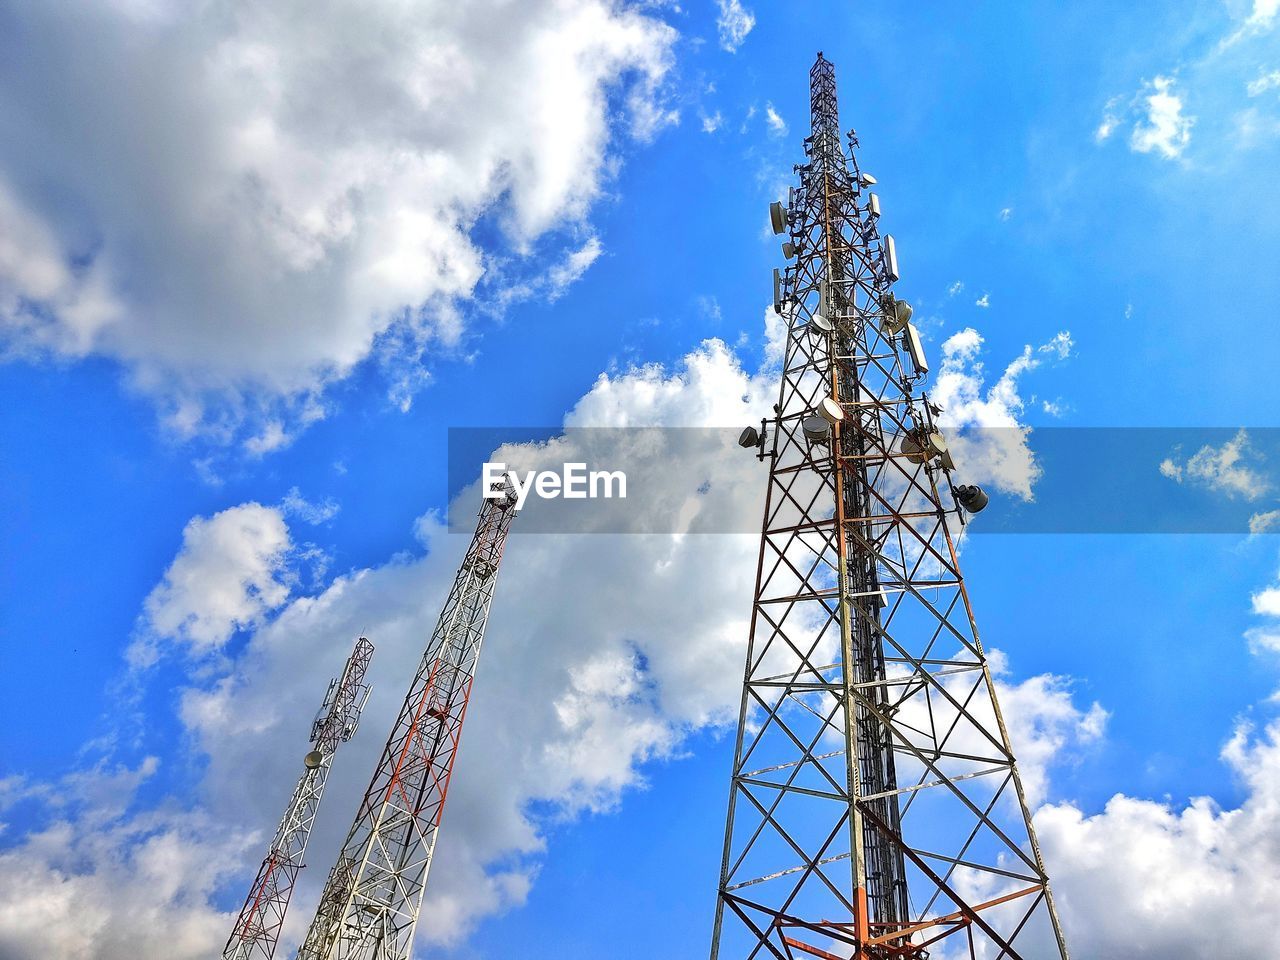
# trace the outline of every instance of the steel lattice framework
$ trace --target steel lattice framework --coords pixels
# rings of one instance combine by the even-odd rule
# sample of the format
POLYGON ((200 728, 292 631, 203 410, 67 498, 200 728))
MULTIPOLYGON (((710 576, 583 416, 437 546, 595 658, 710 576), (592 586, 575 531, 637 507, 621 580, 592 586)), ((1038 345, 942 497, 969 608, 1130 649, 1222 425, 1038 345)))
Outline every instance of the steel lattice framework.
POLYGON ((369 689, 364 680, 374 649, 369 640, 361 637, 357 641, 340 677, 331 681, 311 731, 312 750, 304 758, 304 770, 222 953, 224 960, 269 960, 274 956, 284 918, 298 874, 303 866, 303 857, 337 747, 354 736, 369 689))
POLYGON ((950 459, 933 419, 938 412, 916 388, 928 369, 908 305, 893 298, 898 259, 892 238, 879 233, 880 205, 856 160, 857 136, 841 143, 833 65, 820 54, 810 73, 812 128, 788 207, 773 211, 791 261, 776 281, 776 305, 788 324, 781 389, 766 456, 770 469, 711 958, 729 960, 820 958, 1067 957, 1025 796, 948 526, 954 506, 950 459))
POLYGON ((322 892, 320 905, 297 955, 302 960, 408 960, 429 871, 506 537, 516 510, 509 488, 507 497, 484 500, 473 537, 346 840, 322 892))

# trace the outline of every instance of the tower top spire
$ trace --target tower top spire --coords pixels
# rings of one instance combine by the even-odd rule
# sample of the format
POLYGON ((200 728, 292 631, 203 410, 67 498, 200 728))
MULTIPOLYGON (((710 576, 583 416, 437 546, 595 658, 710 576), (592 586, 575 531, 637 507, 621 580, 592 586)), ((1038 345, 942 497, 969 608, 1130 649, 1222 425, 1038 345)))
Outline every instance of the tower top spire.
POLYGON ((840 131, 834 65, 819 51, 810 73, 811 131, 815 141, 823 150, 839 150, 840 131))

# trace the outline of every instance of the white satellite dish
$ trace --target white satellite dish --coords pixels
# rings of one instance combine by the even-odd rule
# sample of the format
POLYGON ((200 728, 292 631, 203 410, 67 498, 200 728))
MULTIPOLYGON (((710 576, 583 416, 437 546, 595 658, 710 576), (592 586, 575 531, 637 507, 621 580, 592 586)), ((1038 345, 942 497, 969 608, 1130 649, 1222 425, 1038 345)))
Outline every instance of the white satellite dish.
POLYGON ((888 294, 882 299, 883 315, 883 325, 886 331, 892 334, 898 334, 907 326, 913 313, 911 305, 906 301, 895 299, 892 294, 888 294))
POLYGON ((841 404, 831 397, 824 397, 817 407, 817 413, 831 424, 834 425, 841 422, 844 418, 844 412, 841 404))
POLYGON ((818 312, 811 317, 808 327, 811 334, 818 334, 825 335, 830 333, 834 328, 832 323, 822 312, 818 312))

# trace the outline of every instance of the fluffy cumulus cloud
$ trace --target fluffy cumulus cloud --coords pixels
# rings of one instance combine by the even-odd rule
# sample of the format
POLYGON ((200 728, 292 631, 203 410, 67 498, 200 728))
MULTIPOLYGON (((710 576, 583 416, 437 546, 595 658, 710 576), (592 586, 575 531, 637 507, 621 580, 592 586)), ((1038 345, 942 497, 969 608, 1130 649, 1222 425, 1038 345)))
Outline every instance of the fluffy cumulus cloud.
POLYGON ((942 342, 942 365, 930 391, 930 399, 941 407, 939 423, 946 431, 954 459, 969 482, 986 483, 1029 500, 1042 471, 1030 446, 1031 428, 1021 421, 1027 404, 1020 392, 1020 379, 1050 359, 1067 359, 1074 345, 1069 332, 1064 331, 1036 349, 1027 344, 1021 354, 1008 363, 996 381, 988 387, 980 355, 984 340, 975 328, 965 328, 942 342))
MULTIPOLYGON (((184 528, 182 547, 159 583, 145 599, 142 634, 132 647, 130 657, 138 665, 154 660, 156 642, 162 639, 185 643, 196 655, 219 650, 237 630, 258 626, 264 616, 284 604, 290 595, 290 556, 293 543, 280 509, 248 503, 224 510, 208 518, 195 517, 184 528)), ((289 498, 301 501, 292 490, 289 498)))
POLYGON ((213 955, 225 940, 228 921, 209 902, 218 882, 243 867, 250 837, 232 821, 216 822, 206 813, 168 805, 130 813, 137 790, 158 770, 155 758, 146 758, 134 768, 98 768, 66 777, 56 784, 33 785, 14 780, 0 782, 0 818, 34 805, 42 812, 37 823, 16 843, 0 851, 0 959, 11 960, 51 956, 63 960, 101 960, 105 958, 194 958, 213 955))
POLYGON ((585 217, 608 177, 620 116, 643 138, 674 118, 657 93, 671 62, 674 31, 648 12, 609 0, 484 0, 475 3, 263 4, 35 4, 12 12, 7 29, 22 38, 0 83, 0 333, 9 354, 106 355, 123 361, 139 385, 161 397, 168 422, 180 432, 227 432, 253 413, 261 453, 287 442, 290 429, 323 414, 323 388, 393 340, 388 356, 415 365, 427 348, 455 343, 466 327, 469 301, 489 274, 494 252, 482 249, 472 233, 482 215, 502 224, 507 245, 503 284, 551 272, 545 291, 554 296, 599 254, 598 241, 583 241, 585 217))
MULTIPOLYGON (((280 812, 305 747, 305 725, 355 636, 366 633, 377 646, 370 678, 375 688, 357 738, 340 748, 325 804, 310 851, 314 863, 333 856, 404 692, 404 679, 415 666, 468 538, 449 534, 439 516, 427 515, 417 525, 423 551, 333 578, 316 593, 295 589, 300 559, 288 523, 308 516, 293 494, 281 508, 247 504, 192 521, 177 556, 147 603, 150 628, 198 666, 179 696, 181 721, 204 766, 198 806, 185 814, 155 800, 102 813, 57 811, 61 826, 21 838, 8 849, 13 875, 45 878, 22 893, 18 913, 0 911, 0 956, 91 956, 98 960, 183 960, 207 955, 221 943, 231 916, 213 905, 215 883, 238 889, 280 812), (152 838, 174 858, 165 863, 165 896, 139 911, 108 909, 119 889, 124 907, 150 875, 139 858, 152 838), (252 635, 235 656, 209 657, 234 631, 248 627, 252 635), (85 925, 67 922, 78 904, 103 904, 101 919, 85 925), (167 928, 178 932, 161 948, 150 931, 167 928)), ((642 785, 653 762, 676 755, 692 731, 733 724, 750 603, 750 578, 724 577, 725 569, 751 569, 758 543, 752 535, 692 536, 658 532, 578 537, 551 535, 514 536, 509 542, 464 742, 486 748, 462 750, 420 934, 422 944, 456 942, 482 918, 524 902, 547 848, 546 822, 615 808, 627 791, 642 785), (573 604, 547 604, 547 595, 573 596, 573 604)), ((565 426, 737 425, 757 419, 776 398, 777 370, 767 363, 753 375, 719 341, 708 341, 673 368, 650 365, 602 375, 566 416, 565 426)), ((1050 675, 1017 680, 1005 673, 997 682, 1018 715, 1011 735, 1026 758, 1028 782, 1038 795, 1054 756, 1099 735, 1104 715, 1074 706, 1068 681, 1050 675)), ((689 515, 718 510, 759 516, 763 479, 756 463, 715 454, 705 463, 720 497, 690 497, 689 515)), ((324 873, 316 870, 299 887, 285 939, 300 936, 324 873)), ((48 805, 48 786, 23 786, 29 802, 48 805)), ((525 454, 563 459, 559 449, 525 454)))
POLYGON ((1271 955, 1271 932, 1280 920, 1280 770, 1280 723, 1272 723, 1258 736, 1242 725, 1223 749, 1223 759, 1243 785, 1246 799, 1237 807, 1225 809, 1209 797, 1197 797, 1184 805, 1117 794, 1096 814, 1089 815, 1073 804, 1053 804, 1039 810, 1035 819, 1046 859, 1050 865, 1073 956, 1084 958, 1129 957, 1156 960, 1174 956, 1207 960, 1222 957, 1260 960, 1271 955))
MULTIPOLYGON (((1223 747, 1220 757, 1240 786, 1243 798, 1235 807, 1226 807, 1206 795, 1181 803, 1115 794, 1101 810, 1091 814, 1070 802, 1043 805, 1034 816, 1038 833, 1052 876, 1073 956, 1099 959, 1118 955, 1153 960, 1175 956, 1203 960, 1220 957, 1260 960, 1271 955, 1271 932, 1280 916, 1280 720, 1273 719, 1260 729, 1249 721, 1237 722, 1223 747)), ((1252 595, 1253 612, 1266 620, 1244 635, 1253 651, 1272 659, 1280 649, 1280 589, 1274 584, 1252 595)))

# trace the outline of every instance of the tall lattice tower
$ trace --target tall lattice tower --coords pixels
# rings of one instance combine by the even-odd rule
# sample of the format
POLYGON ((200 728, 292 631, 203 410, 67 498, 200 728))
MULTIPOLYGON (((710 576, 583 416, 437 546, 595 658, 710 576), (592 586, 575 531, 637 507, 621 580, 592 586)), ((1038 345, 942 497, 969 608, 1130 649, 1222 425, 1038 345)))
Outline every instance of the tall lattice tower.
POLYGON ((311 731, 312 750, 303 758, 304 770, 223 951, 223 960, 269 960, 273 957, 296 878, 303 865, 303 857, 337 747, 354 736, 369 689, 364 680, 374 649, 366 638, 361 637, 357 641, 340 677, 331 681, 311 731))
POLYGON ((1067 958, 1066 950, 1008 736, 959 566, 950 524, 987 502, 979 487, 951 485, 952 460, 921 385, 928 366, 909 305, 891 293, 899 272, 894 240, 879 231, 880 203, 855 158, 856 135, 841 143, 833 65, 820 54, 810 74, 812 129, 787 207, 775 203, 770 214, 789 263, 775 275, 775 307, 788 325, 779 403, 765 437, 746 430, 744 446, 757 439, 770 468, 711 960, 774 958, 1067 958))
POLYGON ((408 960, 429 871, 506 537, 516 510, 509 486, 503 497, 484 500, 474 534, 355 820, 322 892, 320 905, 297 955, 302 960, 408 960))

